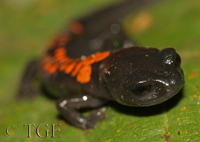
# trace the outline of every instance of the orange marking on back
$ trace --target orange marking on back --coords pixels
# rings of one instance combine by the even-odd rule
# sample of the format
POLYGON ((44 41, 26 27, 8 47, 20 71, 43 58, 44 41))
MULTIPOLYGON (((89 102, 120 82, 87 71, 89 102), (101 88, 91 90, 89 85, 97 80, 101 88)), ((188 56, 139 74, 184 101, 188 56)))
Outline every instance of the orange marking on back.
POLYGON ((63 34, 59 37, 58 42, 58 46, 65 46, 66 44, 71 38, 70 34, 66 33, 64 34, 63 34))
POLYGON ((51 75, 52 74, 55 73, 58 68, 58 66, 59 65, 55 64, 53 65, 52 65, 49 71, 51 75))
POLYGON ((77 34, 81 34, 83 32, 84 28, 84 27, 81 23, 77 22, 73 22, 70 27, 70 29, 73 33, 77 34))
POLYGON ((71 35, 68 33, 64 33, 62 34, 58 37, 55 38, 50 41, 49 45, 49 49, 51 50, 56 48, 57 47, 65 46, 70 39, 71 39, 71 35))
POLYGON ((72 63, 68 64, 67 68, 65 69, 65 73, 68 74, 70 74, 75 67, 77 65, 78 61, 73 61, 72 63))
POLYGON ((66 56, 66 49, 62 47, 59 48, 55 50, 55 54, 54 57, 56 61, 61 62, 66 62, 64 63, 69 62, 69 60, 72 61, 67 57, 66 56))
POLYGON ((54 56, 55 60, 59 62, 65 62, 66 60, 67 59, 63 56, 54 56))
POLYGON ((78 73, 83 65, 83 62, 79 62, 76 66, 74 70, 71 75, 73 76, 71 77, 75 77, 78 73))
POLYGON ((55 54, 64 54, 65 56, 66 52, 66 49, 63 47, 61 47, 55 50, 55 54))
POLYGON ((55 73, 56 69, 57 71, 58 65, 50 63, 46 63, 48 64, 44 65, 44 70, 48 71, 51 75, 52 74, 55 73))
POLYGON ((43 68, 45 69, 43 70, 49 71, 51 67, 51 63, 46 63, 48 64, 45 64, 43 68))
POLYGON ((77 76, 77 81, 83 84, 89 82, 91 78, 92 69, 91 65, 95 62, 98 62, 104 59, 111 54, 109 53, 111 52, 106 52, 100 53, 102 52, 99 52, 95 53, 94 57, 90 56, 88 56, 85 58, 86 59, 82 61, 82 64, 78 64, 76 69, 72 72, 72 76, 78 75, 77 76), (78 71, 79 69, 79 73, 78 71))
POLYGON ((98 52, 95 53, 95 57, 94 57, 96 62, 98 62, 106 58, 106 57, 110 55, 110 52, 108 51, 106 52, 102 52, 104 53, 98 52))
POLYGON ((90 65, 94 63, 95 62, 95 58, 91 57, 92 56, 87 56, 84 61, 83 61, 85 65, 90 65))
POLYGON ((83 66, 77 76, 77 81, 83 84, 89 82, 91 78, 92 68, 90 65, 86 65, 84 66, 83 66))
POLYGON ((62 71, 66 70, 69 66, 72 62, 73 63, 74 60, 69 58, 66 58, 63 64, 61 66, 60 64, 59 70, 62 71))
POLYGON ((62 56, 66 57, 66 53, 64 52, 59 51, 59 53, 56 49, 54 57, 55 56, 62 56))
POLYGON ((60 66, 59 69, 60 71, 64 71, 68 66, 67 64, 64 64, 60 66))
POLYGON ((67 74, 71 74, 72 77, 76 77, 76 80, 80 83, 85 84, 83 83, 88 83, 91 79, 92 69, 91 65, 96 62, 102 61, 104 59, 110 55, 110 52, 98 52, 93 55, 88 56, 83 60, 79 59, 81 58, 75 59, 67 57, 66 53, 67 53, 66 49, 63 47, 61 47, 57 49, 56 48, 54 57, 51 56, 47 54, 44 56, 41 62, 44 70, 52 74, 56 72, 56 70, 63 71, 67 74))
POLYGON ((68 58, 66 56, 59 53, 57 54, 55 54, 54 57, 57 62, 66 62, 67 59, 68 61, 68 58))

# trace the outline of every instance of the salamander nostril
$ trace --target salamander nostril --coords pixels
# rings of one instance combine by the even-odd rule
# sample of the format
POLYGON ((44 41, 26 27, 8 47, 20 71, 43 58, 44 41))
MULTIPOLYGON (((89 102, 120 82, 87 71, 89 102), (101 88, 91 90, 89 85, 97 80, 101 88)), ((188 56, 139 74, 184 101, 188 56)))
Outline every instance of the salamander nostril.
POLYGON ((131 92, 139 96, 146 96, 150 94, 151 94, 151 93, 153 89, 152 90, 153 87, 150 83, 149 85, 141 86, 138 87, 133 89, 134 90, 130 90, 131 92))

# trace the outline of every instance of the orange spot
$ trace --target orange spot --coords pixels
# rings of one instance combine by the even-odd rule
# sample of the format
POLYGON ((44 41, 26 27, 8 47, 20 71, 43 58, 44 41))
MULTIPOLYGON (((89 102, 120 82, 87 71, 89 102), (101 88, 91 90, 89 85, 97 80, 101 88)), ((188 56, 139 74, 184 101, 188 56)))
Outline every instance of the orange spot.
POLYGON ((69 34, 65 33, 66 34, 63 34, 59 37, 58 42, 58 46, 65 46, 68 41, 70 40, 71 36, 69 34))
POLYGON ((52 74, 57 70, 58 66, 58 65, 50 63, 48 63, 44 65, 44 70, 48 71, 51 75, 52 74))
POLYGON ((59 68, 60 71, 64 71, 67 67, 67 64, 62 64, 59 68))
POLYGON ((69 33, 65 33, 61 35, 58 37, 59 38, 53 39, 51 40, 49 44, 49 49, 51 50, 59 46, 65 46, 70 39, 71 39, 71 35, 69 33))
POLYGON ((91 66, 87 65, 85 66, 83 66, 77 76, 77 81, 81 83, 85 83, 89 82, 91 78, 92 68, 91 66))
POLYGON ((177 121, 181 120, 179 119, 181 118, 177 118, 177 121))
POLYGON ((64 55, 62 55, 56 54, 54 57, 56 61, 60 62, 64 62, 65 61, 69 59, 64 55))
POLYGON ((60 65, 59 70, 62 71, 66 70, 71 63, 73 63, 74 60, 69 58, 66 58, 64 64, 60 65))
POLYGON ((49 71, 51 75, 52 74, 55 73, 58 68, 58 65, 54 64, 56 65, 52 65, 49 71))
POLYGON ((61 62, 65 62, 69 60, 66 56, 66 49, 62 47, 60 48, 59 48, 55 50, 55 54, 54 57, 56 61, 61 62))
POLYGON ((196 72, 194 72, 190 74, 189 77, 190 79, 194 78, 199 74, 196 72))
POLYGON ((94 57, 96 62, 100 61, 104 59, 111 54, 110 53, 109 51, 107 52, 102 52, 104 53, 98 52, 95 53, 95 57, 94 57))
POLYGON ((51 67, 51 63, 48 63, 44 65, 44 70, 49 71, 51 67))
POLYGON ((73 76, 71 77, 75 77, 78 73, 83 65, 83 62, 79 62, 76 66, 74 70, 71 75, 73 76))
POLYGON ((71 73, 73 69, 74 69, 77 64, 77 61, 75 61, 70 64, 68 64, 66 70, 65 68, 65 73, 69 74, 70 73, 71 73))
POLYGON ((67 74, 71 74, 72 77, 76 77, 76 80, 80 83, 86 83, 90 81, 92 72, 92 68, 91 65, 96 62, 98 62, 104 59, 111 54, 109 53, 111 52, 102 52, 104 53, 99 52, 95 53, 94 56, 94 57, 90 55, 91 56, 87 56, 83 61, 79 58, 77 59, 70 58, 66 55, 67 51, 64 47, 60 47, 56 49, 54 53, 55 53, 54 57, 51 57, 53 56, 47 54, 43 57, 41 61, 41 65, 42 65, 44 70, 49 72, 51 74, 55 73, 58 68, 60 70, 58 71, 63 71, 67 74))
POLYGON ((66 54, 66 49, 63 47, 61 47, 55 50, 55 54, 66 54))
POLYGON ((55 57, 61 56, 66 57, 66 54, 63 52, 56 52, 55 55, 55 57))
POLYGON ((84 61, 85 66, 86 65, 90 65, 94 63, 95 62, 95 58, 90 57, 92 56, 87 56, 84 61))
POLYGON ((95 52, 94 58, 91 56, 87 56, 83 62, 79 62, 74 70, 71 75, 74 77, 77 75, 77 81, 81 83, 85 83, 89 82, 91 77, 90 76, 92 72, 92 70, 91 63, 92 65, 95 61, 96 62, 100 61, 104 59, 111 54, 109 53, 111 52, 106 52, 100 53, 102 52, 97 52, 96 54, 95 52))
POLYGON ((55 56, 55 60, 59 62, 65 62, 66 61, 66 57, 64 56, 57 56, 59 55, 55 56))
POLYGON ((74 22, 73 24, 72 22, 70 29, 73 33, 77 34, 81 34, 82 33, 84 28, 82 24, 78 22, 74 22))

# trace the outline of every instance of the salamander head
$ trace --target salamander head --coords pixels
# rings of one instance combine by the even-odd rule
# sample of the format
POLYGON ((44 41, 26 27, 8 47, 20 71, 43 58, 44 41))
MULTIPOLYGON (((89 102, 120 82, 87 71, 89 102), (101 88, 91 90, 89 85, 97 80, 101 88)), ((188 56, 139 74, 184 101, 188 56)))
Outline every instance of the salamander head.
POLYGON ((100 76, 102 83, 104 83, 112 97, 116 101, 121 104, 131 106, 149 106, 161 103, 167 100, 173 96, 178 93, 184 84, 184 75, 182 70, 180 67, 181 61, 180 57, 173 48, 167 48, 160 51, 154 48, 130 47, 132 48, 128 48, 114 52, 107 58, 102 62, 99 68, 100 70, 100 76))

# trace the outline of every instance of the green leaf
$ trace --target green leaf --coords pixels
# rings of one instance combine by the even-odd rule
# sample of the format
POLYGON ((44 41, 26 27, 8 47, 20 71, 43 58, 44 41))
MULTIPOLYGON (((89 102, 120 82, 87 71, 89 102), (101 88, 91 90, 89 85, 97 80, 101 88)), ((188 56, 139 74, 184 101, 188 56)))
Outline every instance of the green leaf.
MULTIPOLYGON (((59 31, 64 24, 69 22, 74 18, 80 16, 80 13, 88 13, 96 8, 112 3, 112 1, 92 0, 83 1, 79 0, 74 1, 70 0, 66 1, 62 0, 58 1, 54 0, 50 0, 47 2, 43 0, 35 1, 22 1, 2 0, 0 7, 0 51, 0 76, 1 80, 0 85, 0 104, 1 108, 0 115, 0 128, 1 130, 0 137, 3 142, 11 141, 15 142, 20 141, 58 141, 83 142, 119 142, 123 141, 130 142, 134 141, 136 142, 143 141, 147 142, 182 141, 200 141, 200 69, 199 65, 200 61, 200 17, 200 5, 198 1, 194 0, 186 1, 177 0, 164 1, 150 8, 144 10, 151 18, 151 23, 149 27, 142 31, 137 33, 130 33, 135 41, 145 46, 147 45, 161 49, 170 46, 176 49, 182 58, 182 65, 185 75, 185 84, 181 94, 180 93, 166 102, 159 105, 146 108, 134 108, 122 106, 113 102, 108 104, 108 109, 106 112, 110 117, 98 123, 96 129, 82 130, 76 128, 63 121, 59 116, 59 114, 55 107, 55 101, 43 96, 38 96, 35 100, 19 102, 14 99, 19 80, 26 62, 33 57, 39 57, 45 50, 45 48, 52 34, 59 31), (52 134, 52 124, 56 124, 54 136, 52 134), (41 136, 36 133, 37 127, 40 131, 41 136), (8 133, 12 136, 8 137, 8 133), (28 131, 28 124, 30 129, 28 131)), ((130 23, 140 12, 126 18, 125 23, 130 23)))

